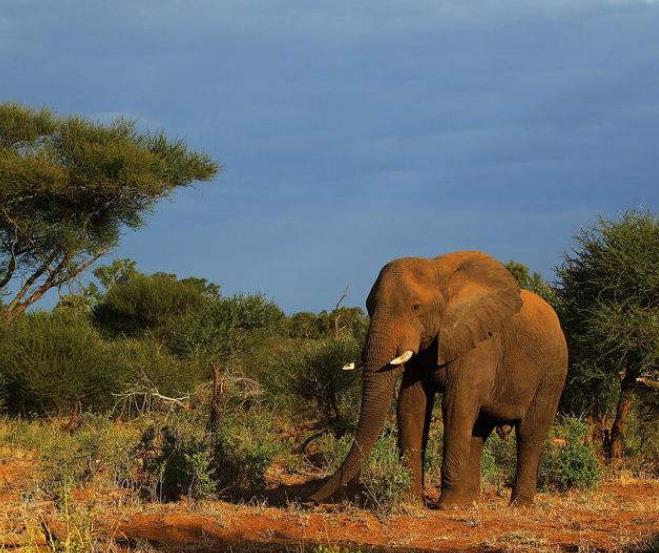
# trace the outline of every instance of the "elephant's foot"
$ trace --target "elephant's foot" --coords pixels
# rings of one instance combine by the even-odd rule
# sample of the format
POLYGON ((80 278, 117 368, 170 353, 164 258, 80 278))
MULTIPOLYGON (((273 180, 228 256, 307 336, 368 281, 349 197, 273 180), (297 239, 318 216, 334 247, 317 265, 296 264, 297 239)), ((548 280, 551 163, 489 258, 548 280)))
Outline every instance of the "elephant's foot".
POLYGON ((452 490, 442 490, 437 506, 440 509, 467 507, 472 505, 475 499, 471 494, 465 491, 461 492, 452 490))

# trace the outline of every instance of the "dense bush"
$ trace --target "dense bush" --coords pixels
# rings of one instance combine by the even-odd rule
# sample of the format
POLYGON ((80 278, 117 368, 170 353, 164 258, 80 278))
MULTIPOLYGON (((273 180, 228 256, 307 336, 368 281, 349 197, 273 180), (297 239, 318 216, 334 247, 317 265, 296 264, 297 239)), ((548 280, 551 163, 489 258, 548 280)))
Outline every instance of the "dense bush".
POLYGON ((206 386, 196 390, 189 403, 195 408, 164 416, 151 417, 146 423, 137 421, 143 428, 139 444, 135 449, 135 455, 141 459, 143 470, 141 489, 153 500, 172 501, 184 495, 192 499, 203 499, 218 495, 230 497, 256 495, 264 491, 266 484, 266 474, 277 455, 284 450, 286 442, 274 434, 272 410, 258 399, 261 391, 254 389, 255 383, 243 377, 224 375, 222 385, 224 391, 220 404, 219 419, 212 428, 209 422, 211 392, 206 386))
POLYGON ((19 317, 0 337, 0 369, 6 384, 6 406, 11 412, 27 414, 31 413, 66 412, 79 403, 82 408, 104 409, 110 407, 113 400, 112 393, 119 390, 127 376, 125 366, 117 362, 110 347, 85 318, 69 313, 60 312, 52 314, 37 313, 19 317))
POLYGON ((285 317, 280 308, 261 295, 237 295, 232 297, 220 298, 205 302, 199 309, 187 312, 178 317, 170 318, 164 326, 162 333, 165 342, 170 350, 179 357, 187 359, 200 359, 210 361, 217 361, 224 364, 238 356, 244 355, 266 337, 282 331, 285 317))
POLYGON ((134 391, 157 390, 164 394, 180 395, 189 392, 197 385, 203 368, 192 362, 182 362, 171 355, 158 342, 151 339, 121 339, 109 341, 104 340, 85 315, 75 311, 61 309, 51 313, 37 313, 18 317, 11 326, 0 335, 0 398, 9 412, 24 414, 69 413, 75 409, 102 412, 113 407, 120 393, 134 391))
POLYGON ((159 273, 148 275, 136 272, 111 286, 106 293, 94 308, 94 318, 103 329, 113 334, 139 335, 149 330, 154 330, 166 324, 173 318, 202 309, 210 299, 218 298, 219 288, 201 279, 191 278, 179 280, 173 275, 159 273))
POLYGON ((291 343, 273 358, 269 372, 264 375, 266 386, 270 393, 293 412, 307 412, 310 407, 313 414, 312 419, 318 419, 322 427, 330 429, 339 437, 354 424, 358 415, 360 380, 359 371, 342 371, 342 366, 357 359, 360 354, 361 347, 354 337, 347 336, 339 339, 330 338, 304 342, 296 341, 291 343))
POLYGON ((657 415, 659 411, 659 395, 656 391, 646 390, 639 391, 640 401, 634 405, 629 422, 629 434, 626 444, 626 466, 635 472, 644 475, 659 476, 659 425, 657 421, 657 415))
POLYGON ((217 483, 222 492, 232 495, 257 495, 266 489, 266 473, 277 455, 283 451, 285 444, 274 435, 272 415, 268 410, 253 409, 247 414, 230 415, 222 419, 221 423, 213 437, 213 458, 216 468, 217 483))
POLYGON ((481 467, 482 479, 484 485, 492 485, 499 493, 503 493, 504 487, 512 484, 516 468, 516 447, 514 434, 509 435, 503 439, 497 432, 493 432, 488 439, 483 449, 483 455, 481 467))
POLYGON ((324 310, 319 313, 305 312, 299 312, 292 315, 287 322, 288 335, 293 338, 316 339, 333 337, 352 336, 359 340, 364 339, 368 326, 368 319, 362 309, 357 307, 337 307, 331 311, 324 310))
POLYGON ((117 391, 126 392, 156 391, 168 396, 180 396, 188 394, 197 387, 207 373, 207 367, 194 361, 180 360, 168 352, 159 341, 151 338, 135 339, 116 339, 108 344, 118 367, 122 367, 122 371, 125 375, 122 381, 122 389, 117 391))

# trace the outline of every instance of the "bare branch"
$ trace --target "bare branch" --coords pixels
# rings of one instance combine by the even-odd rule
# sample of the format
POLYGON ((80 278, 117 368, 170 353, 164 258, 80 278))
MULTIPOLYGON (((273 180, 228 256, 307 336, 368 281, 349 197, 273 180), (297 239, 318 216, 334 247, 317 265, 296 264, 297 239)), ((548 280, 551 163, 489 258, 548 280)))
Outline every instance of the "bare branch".
POLYGON ((348 297, 349 291, 349 284, 347 284, 337 302, 332 313, 333 314, 334 332, 335 338, 339 338, 341 332, 340 323, 341 316, 337 312, 344 300, 348 297))
POLYGON ((7 307, 7 311, 11 311, 16 307, 21 304, 24 296, 41 276, 46 273, 59 254, 54 250, 47 258, 33 273, 25 282, 14 298, 7 307))
POLYGON ((31 276, 14 299, 9 305, 7 310, 12 318, 23 312, 31 305, 40 299, 47 292, 51 289, 70 281, 75 278, 106 253, 106 250, 102 250, 78 265, 75 269, 67 271, 63 270, 75 254, 67 253, 54 268, 49 268, 56 256, 51 256, 49 265, 44 268, 45 263, 31 276), (25 296, 38 278, 44 274, 48 274, 46 280, 25 298, 25 296))
POLYGON ((159 403, 167 407, 169 411, 173 411, 177 407, 188 410, 189 406, 186 402, 191 398, 188 394, 180 397, 170 397, 160 394, 157 388, 147 388, 137 387, 133 389, 122 393, 112 393, 114 397, 118 398, 113 407, 112 412, 116 412, 118 406, 122 404, 121 414, 123 415, 127 409, 129 413, 133 411, 132 407, 135 407, 134 411, 139 415, 143 415, 154 408, 154 403, 159 403))
POLYGON ((348 296, 350 290, 350 286, 351 285, 347 284, 344 289, 336 304, 333 311, 337 311, 348 296))
POLYGON ((637 377, 636 381, 650 388, 657 390, 659 390, 659 381, 650 378, 644 377, 637 377))

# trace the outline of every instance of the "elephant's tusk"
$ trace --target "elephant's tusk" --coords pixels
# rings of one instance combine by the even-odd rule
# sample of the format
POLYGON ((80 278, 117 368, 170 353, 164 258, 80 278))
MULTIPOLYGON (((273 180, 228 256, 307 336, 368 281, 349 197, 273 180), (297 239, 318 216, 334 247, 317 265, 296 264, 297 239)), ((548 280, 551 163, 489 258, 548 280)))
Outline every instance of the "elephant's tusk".
POLYGON ((400 365, 405 363, 411 359, 414 354, 415 353, 411 350, 407 350, 404 352, 399 356, 393 359, 388 363, 391 365, 400 365))
POLYGON ((356 368, 356 364, 353 362, 347 364, 342 367, 342 370, 347 371, 353 370, 356 368))

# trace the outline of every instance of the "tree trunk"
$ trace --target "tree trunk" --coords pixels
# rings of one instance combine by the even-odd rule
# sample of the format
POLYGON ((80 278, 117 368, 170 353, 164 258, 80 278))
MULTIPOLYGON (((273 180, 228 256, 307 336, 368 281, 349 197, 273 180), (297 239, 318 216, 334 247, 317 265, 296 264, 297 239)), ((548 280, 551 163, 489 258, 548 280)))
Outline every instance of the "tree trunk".
POLYGON ((609 454, 611 462, 618 465, 622 460, 624 456, 624 444, 627 419, 634 395, 635 378, 627 372, 621 383, 621 390, 614 421, 611 430, 609 448, 609 454))

